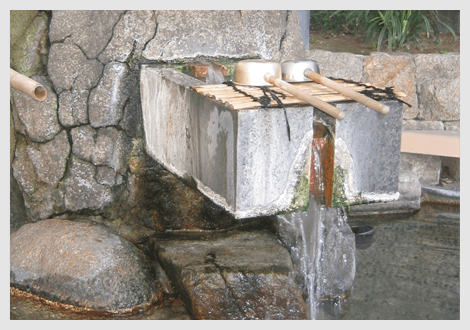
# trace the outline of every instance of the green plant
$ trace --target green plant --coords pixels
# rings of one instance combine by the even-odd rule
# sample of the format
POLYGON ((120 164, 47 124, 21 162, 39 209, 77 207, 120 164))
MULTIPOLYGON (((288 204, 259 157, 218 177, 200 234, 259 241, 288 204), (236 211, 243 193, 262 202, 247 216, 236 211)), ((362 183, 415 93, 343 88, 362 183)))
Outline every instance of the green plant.
POLYGON ((367 35, 365 44, 369 43, 372 39, 376 40, 377 48, 379 52, 385 37, 388 44, 388 50, 391 52, 394 46, 398 51, 405 43, 411 39, 417 40, 421 32, 425 31, 428 37, 432 36, 435 40, 439 41, 439 35, 438 26, 440 24, 449 30, 456 40, 457 38, 453 30, 446 24, 439 19, 437 10, 387 10, 383 11, 377 10, 372 11, 366 10, 360 10, 356 11, 335 11, 331 16, 339 15, 345 18, 345 27, 352 26, 356 28, 365 27, 367 35), (349 12, 345 17, 344 12, 349 12))
POLYGON ((327 10, 317 10, 315 11, 311 11, 311 24, 318 29, 325 31, 334 30, 337 32, 342 29, 345 21, 345 17, 349 14, 349 11, 336 11, 336 15, 332 15, 335 11, 327 10))

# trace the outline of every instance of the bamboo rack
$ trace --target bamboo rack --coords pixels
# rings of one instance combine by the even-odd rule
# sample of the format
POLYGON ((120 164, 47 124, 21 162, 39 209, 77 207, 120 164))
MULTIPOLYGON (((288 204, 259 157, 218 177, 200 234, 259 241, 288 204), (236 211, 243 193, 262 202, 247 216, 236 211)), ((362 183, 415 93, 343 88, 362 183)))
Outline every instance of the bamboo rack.
MULTIPOLYGON (((216 85, 201 85, 192 87, 197 93, 221 103, 234 110, 244 110, 262 107, 260 103, 253 100, 251 97, 237 91, 231 86, 224 84, 218 84, 216 85)), ((327 87, 315 82, 291 83, 301 89, 307 90, 309 94, 314 96, 323 101, 330 103, 334 102, 347 101, 351 99, 327 87)), ((287 106, 298 106, 307 105, 307 103, 276 87, 269 87, 272 91, 276 92, 283 104, 287 106)), ((338 80, 337 83, 343 84, 360 93, 365 90, 374 91, 373 95, 386 98, 387 94, 376 90, 384 88, 374 86, 370 84, 360 84, 345 82, 338 80)), ((256 98, 263 96, 263 91, 257 87, 236 85, 236 88, 256 98)), ((394 92, 396 97, 402 97, 407 96, 402 92, 394 92)), ((271 107, 278 107, 276 101, 272 100, 271 107)))

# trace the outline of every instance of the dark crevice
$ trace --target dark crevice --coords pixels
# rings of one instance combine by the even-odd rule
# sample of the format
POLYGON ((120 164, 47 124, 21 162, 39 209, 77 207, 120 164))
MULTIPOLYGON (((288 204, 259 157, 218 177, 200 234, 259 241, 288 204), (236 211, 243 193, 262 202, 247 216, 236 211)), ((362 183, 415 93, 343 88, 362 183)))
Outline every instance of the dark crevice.
POLYGON ((286 11, 286 27, 284 32, 282 36, 281 37, 279 44, 279 51, 281 51, 282 47, 282 45, 287 36, 287 27, 289 19, 289 14, 290 16, 289 12, 291 11, 286 11))

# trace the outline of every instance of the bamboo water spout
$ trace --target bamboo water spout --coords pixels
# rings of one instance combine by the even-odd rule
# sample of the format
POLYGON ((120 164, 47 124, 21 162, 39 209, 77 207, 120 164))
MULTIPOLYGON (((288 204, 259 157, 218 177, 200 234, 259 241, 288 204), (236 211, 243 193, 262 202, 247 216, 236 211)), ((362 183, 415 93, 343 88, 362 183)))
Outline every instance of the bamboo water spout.
POLYGON ((36 81, 21 74, 10 68, 10 85, 14 88, 23 92, 27 94, 37 101, 44 101, 47 97, 47 91, 44 86, 36 81))

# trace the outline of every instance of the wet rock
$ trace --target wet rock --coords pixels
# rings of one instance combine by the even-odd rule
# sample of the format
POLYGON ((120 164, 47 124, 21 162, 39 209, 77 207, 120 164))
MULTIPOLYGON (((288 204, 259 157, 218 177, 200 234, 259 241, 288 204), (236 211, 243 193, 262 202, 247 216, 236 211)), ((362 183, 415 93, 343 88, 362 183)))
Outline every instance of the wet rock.
POLYGON ((51 43, 64 40, 66 38, 71 38, 71 41, 82 49, 88 58, 96 58, 105 48, 112 36, 114 26, 121 16, 123 11, 109 10, 54 10, 52 13, 52 19, 50 25, 50 31, 49 36, 51 43))
POLYGON ((212 235, 181 240, 176 239, 164 240, 157 240, 155 244, 158 256, 173 283, 185 302, 188 309, 193 316, 198 319, 305 319, 305 305, 300 292, 292 277, 292 264, 288 253, 278 242, 272 234, 264 231, 253 231, 249 232, 232 232, 216 235, 212 235))
POLYGON ((59 96, 59 104, 58 115, 59 121, 62 126, 69 127, 77 126, 81 124, 88 124, 88 117, 87 104, 88 100, 89 92, 88 90, 78 90, 72 89, 71 91, 67 90, 62 92, 59 96))
POLYGON ((444 123, 441 121, 435 121, 413 120, 404 120, 402 129, 405 130, 444 130, 444 123))
POLYGON ((156 27, 156 17, 152 10, 131 10, 122 15, 115 27, 111 40, 102 53, 98 57, 101 62, 118 61, 123 62, 128 60, 132 57, 139 58, 146 43, 155 35, 156 27))
POLYGON ((10 236, 10 283, 14 286, 48 299, 93 309, 118 310, 132 309, 138 306, 145 306, 161 297, 162 292, 156 290, 151 268, 142 252, 129 243, 102 227, 88 222, 76 222, 64 220, 52 219, 37 222, 33 224, 26 224, 10 236))
POLYGON ((432 185, 436 185, 439 183, 441 172, 441 158, 438 156, 418 154, 401 153, 400 162, 400 170, 408 171, 412 171, 416 175, 418 179, 421 184, 432 185))
POLYGON ((81 160, 72 154, 69 170, 69 175, 64 179, 65 193, 65 205, 68 211, 76 211, 90 209, 95 210, 100 209, 113 202, 113 193, 109 187, 99 184, 95 179, 95 167, 89 163, 81 160))
POLYGON ((30 11, 18 11, 10 11, 10 19, 14 21, 10 23, 10 27, 16 30, 13 34, 14 44, 10 43, 10 67, 23 74, 29 77, 33 75, 40 75, 45 74, 45 63, 47 63, 48 43, 48 28, 49 20, 47 16, 44 12, 30 11), (30 22, 28 18, 34 15, 34 19, 30 22))
POLYGON ((145 153, 141 158, 134 155, 129 156, 129 168, 132 174, 128 176, 130 194, 126 201, 131 204, 133 217, 139 219, 142 224, 159 232, 178 230, 195 231, 208 230, 231 229, 259 225, 264 219, 260 218, 247 219, 243 221, 237 220, 221 207, 217 205, 198 190, 195 182, 190 177, 186 180, 180 178, 170 172, 145 153))
POLYGON ((308 52, 308 58, 315 60, 318 64, 322 75, 327 77, 342 78, 352 80, 357 82, 362 80, 364 63, 365 56, 348 53, 340 53, 321 50, 314 50, 308 52))
POLYGON ((129 73, 129 69, 125 63, 111 62, 105 66, 103 75, 97 87, 90 92, 89 103, 89 119, 92 127, 100 127, 104 126, 117 125, 122 118, 124 105, 129 96, 127 91, 124 87, 125 81, 129 73))
MULTIPOLYGON (((265 11, 251 10, 233 11, 226 10, 222 11, 157 11, 157 20, 158 28, 154 38, 148 44, 142 54, 148 60, 173 60, 179 58, 189 58, 201 55, 208 56, 244 57, 248 56, 279 60, 281 56, 281 42, 286 47, 297 42, 290 43, 285 38, 298 37, 297 44, 302 45, 299 25, 293 26, 300 33, 286 34, 288 16, 287 11, 265 11)), ((298 14, 292 11, 293 16, 298 14)))
POLYGON ((77 45, 68 37, 63 43, 56 43, 51 46, 48 62, 47 71, 50 78, 54 84, 55 89, 60 93, 64 90, 70 90, 72 87, 77 90, 86 90, 90 89, 96 85, 103 71, 103 65, 97 59, 89 59, 77 45))
POLYGON ((403 92, 407 95, 401 99, 412 106, 411 108, 405 104, 403 106, 403 119, 413 119, 419 114, 418 105, 418 100, 416 87, 417 83, 416 72, 417 71, 414 59, 411 55, 391 55, 384 53, 374 53, 370 56, 366 57, 364 66, 363 81, 367 82, 380 87, 386 87, 393 86, 396 92, 403 92))
POLYGON ((61 129, 57 116, 57 96, 53 91, 50 83, 44 76, 33 76, 32 79, 40 83, 46 88, 48 94, 47 99, 41 102, 34 100, 32 97, 18 90, 11 88, 11 93, 16 109, 18 117, 30 139, 36 142, 43 142, 50 141, 61 129))
POLYGON ((460 119, 460 54, 423 54, 415 56, 417 90, 419 94, 419 106, 422 117, 426 120, 456 120, 460 119))
POLYGON ((66 164, 70 151, 70 146, 66 132, 62 131, 50 142, 43 144, 31 144, 27 150, 28 156, 31 161, 39 180, 47 184, 52 187, 57 187, 65 172, 66 164))

